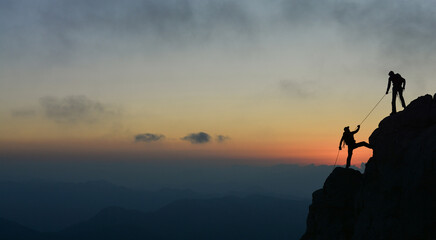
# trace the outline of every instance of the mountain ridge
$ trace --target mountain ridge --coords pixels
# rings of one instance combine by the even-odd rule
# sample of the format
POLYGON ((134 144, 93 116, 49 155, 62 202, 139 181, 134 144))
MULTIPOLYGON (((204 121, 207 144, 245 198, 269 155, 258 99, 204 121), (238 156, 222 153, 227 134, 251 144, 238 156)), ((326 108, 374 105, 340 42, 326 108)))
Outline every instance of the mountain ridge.
POLYGON ((71 237, 79 239, 119 239, 122 235, 124 239, 234 239, 267 239, 271 237, 275 239, 294 239, 300 235, 304 225, 304 221, 299 221, 304 217, 308 202, 304 201, 281 199, 258 195, 244 197, 229 196, 210 199, 188 199, 175 201, 156 211, 147 213, 116 207, 105 208, 95 216, 87 221, 72 226, 59 233, 62 237, 71 237))
POLYGON ((387 117, 382 120, 369 138, 369 143, 374 147, 373 156, 368 160, 363 174, 351 169, 336 167, 326 180, 323 187, 312 194, 312 201, 307 220, 307 229, 301 240, 331 239, 358 240, 383 239, 436 239, 436 95, 427 95, 419 97, 413 101, 402 111, 387 117))
POLYGON ((304 217, 310 201, 283 199, 261 195, 252 195, 247 197, 231 196, 203 199, 183 199, 172 202, 155 211, 147 212, 116 206, 111 206, 100 210, 97 214, 85 221, 80 222, 70 226, 61 231, 51 232, 40 232, 9 221, 0 219, 0 239, 8 240, 12 239, 59 240, 71 240, 75 239, 88 240, 104 239, 108 240, 123 239, 128 240, 151 239, 161 240, 190 239, 260 239, 297 239, 304 230, 304 217), (9 232, 3 232, 2 229, 9 229, 9 232), (11 228, 11 223, 16 227, 11 228))

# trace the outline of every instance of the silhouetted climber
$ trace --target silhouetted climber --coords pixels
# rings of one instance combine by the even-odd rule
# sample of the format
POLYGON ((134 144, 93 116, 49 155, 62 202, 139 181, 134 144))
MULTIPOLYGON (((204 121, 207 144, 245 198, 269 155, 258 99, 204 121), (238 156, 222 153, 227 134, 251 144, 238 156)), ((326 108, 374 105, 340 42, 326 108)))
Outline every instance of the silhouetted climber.
POLYGON ((372 149, 371 145, 363 141, 358 143, 357 144, 354 138, 354 134, 356 134, 360 129, 360 125, 358 125, 356 130, 352 132, 350 132, 349 127, 350 126, 348 126, 344 128, 344 132, 339 145, 339 150, 342 150, 342 142, 344 141, 348 146, 348 155, 346 164, 346 168, 348 168, 350 167, 351 159, 353 152, 354 149, 364 146, 368 148, 372 149))
POLYGON ((391 88, 393 89, 392 94, 392 111, 391 115, 396 113, 396 96, 398 93, 402 105, 404 109, 406 106, 403 96, 403 91, 405 88, 406 82, 404 78, 398 73, 394 73, 393 71, 390 71, 389 74, 388 84, 386 92, 387 95, 388 93, 392 82, 393 87, 391 88))

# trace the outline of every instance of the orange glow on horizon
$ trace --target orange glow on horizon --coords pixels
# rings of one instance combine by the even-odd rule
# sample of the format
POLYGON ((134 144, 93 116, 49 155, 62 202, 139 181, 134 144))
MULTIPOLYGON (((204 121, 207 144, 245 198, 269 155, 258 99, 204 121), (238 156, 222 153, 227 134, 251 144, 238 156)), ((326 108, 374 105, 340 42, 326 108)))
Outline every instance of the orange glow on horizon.
MULTIPOLYGON (((85 154, 106 155, 114 154, 118 156, 136 156, 139 158, 149 159, 153 158, 160 159, 179 159, 183 158, 188 159, 226 159, 236 164, 242 162, 246 163, 267 164, 277 164, 281 163, 290 164, 298 164, 333 165, 337 154, 337 144, 335 140, 327 143, 321 141, 309 143, 304 142, 291 144, 284 142, 273 143, 267 144, 250 142, 224 143, 191 144, 186 142, 138 143, 131 141, 113 141, 91 140, 65 140, 61 141, 25 141, 1 142, 0 152, 7 153, 31 153, 72 154, 85 154)), ((369 149, 362 148, 354 150, 352 161, 352 165, 359 167, 362 162, 367 162, 372 153, 369 149)), ((347 152, 345 147, 339 154, 337 165, 344 165, 346 160, 347 152)))

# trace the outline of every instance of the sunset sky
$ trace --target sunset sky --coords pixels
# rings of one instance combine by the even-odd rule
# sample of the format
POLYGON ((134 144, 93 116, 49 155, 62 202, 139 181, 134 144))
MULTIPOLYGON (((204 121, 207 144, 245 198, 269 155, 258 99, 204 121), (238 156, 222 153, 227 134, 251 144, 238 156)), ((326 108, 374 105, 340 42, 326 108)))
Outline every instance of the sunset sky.
MULTIPOLYGON (((407 103, 424 94, 434 94, 436 87, 434 63, 436 59, 436 5, 433 1, 311 0, 258 0, 133 0, 129 1, 95 0, 56 1, 52 0, 0 0, 0 152, 3 156, 32 159, 52 155, 94 156, 97 161, 105 161, 108 157, 146 161, 181 161, 185 160, 253 164, 295 163, 300 164, 333 164, 344 125, 354 129, 385 93, 389 70, 400 72, 407 82, 404 96, 407 103)), ((390 94, 362 125, 361 131, 355 135, 357 141, 366 141, 379 122, 390 113, 390 94)), ((362 148, 355 151, 354 164, 358 166, 372 155, 370 150, 362 148)), ((341 152, 339 164, 345 164, 346 150, 341 152)))

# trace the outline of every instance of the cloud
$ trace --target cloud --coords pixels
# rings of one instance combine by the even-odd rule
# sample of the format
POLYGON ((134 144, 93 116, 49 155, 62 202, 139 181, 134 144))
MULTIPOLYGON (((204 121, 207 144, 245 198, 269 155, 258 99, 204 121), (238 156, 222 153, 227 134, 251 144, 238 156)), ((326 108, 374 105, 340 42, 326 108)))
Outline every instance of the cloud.
MULTIPOLYGON (((79 52, 71 50, 81 50, 86 52, 90 48, 100 53, 127 49, 137 52, 156 48, 156 42, 164 48, 173 45, 178 49, 187 45, 198 46, 199 42, 208 44, 215 41, 225 41, 242 45, 254 44, 259 40, 277 42, 274 36, 281 37, 280 33, 288 33, 298 38, 301 32, 308 32, 315 38, 320 36, 320 29, 330 30, 357 48, 362 48, 362 42, 368 42, 382 49, 380 53, 392 60, 398 56, 416 59, 436 52, 436 32, 433 28, 436 24, 436 5, 430 1, 350 0, 305 0, 279 0, 265 1, 243 0, 238 1, 224 0, 220 1, 210 0, 133 0, 125 2, 110 0, 96 0, 58 1, 43 0, 39 1, 1 1, 0 9, 0 50, 14 57, 19 55, 34 56, 53 56, 57 57, 69 54, 73 56, 79 52)), ((258 49, 257 44, 252 50, 258 49)))
POLYGON ((101 0, 89 1, 85 0, 69 1, 57 1, 41 0, 36 4, 32 2, 16 3, 10 2, 7 9, 0 10, 4 17, 0 16, 0 31, 5 33, 0 36, 0 49, 8 50, 12 56, 18 53, 22 55, 31 55, 30 50, 37 52, 40 56, 59 57, 64 55, 75 56, 77 49, 82 50, 103 48, 107 51, 115 51, 121 48, 136 51, 140 48, 155 49, 157 44, 172 43, 180 47, 181 43, 200 42, 206 43, 228 33, 235 35, 243 35, 252 31, 252 21, 249 14, 243 4, 229 0, 219 1, 175 0, 134 0, 123 2, 112 0, 101 0))
POLYGON ((223 26, 236 27, 245 27, 249 24, 247 11, 244 5, 233 1, 227 0, 218 2, 214 1, 178 0, 169 0, 165 1, 157 0, 134 0, 124 3, 120 3, 119 1, 97 0, 90 2, 86 0, 79 0, 72 2, 68 1, 52 2, 44 6, 44 10, 39 12, 43 21, 43 26, 47 27, 50 33, 59 32, 70 33, 92 29, 101 32, 117 32, 131 35, 136 34, 149 33, 156 34, 166 37, 173 34, 182 35, 185 30, 191 33, 206 33, 212 29, 209 28, 215 28, 223 26))
POLYGON ((211 138, 209 134, 202 132, 198 132, 200 133, 192 133, 180 139, 182 140, 189 141, 193 144, 201 144, 210 142, 211 138))
POLYGON ((222 143, 226 141, 230 140, 230 137, 223 135, 218 135, 216 136, 216 140, 218 143, 222 143))
POLYGON ((16 109, 11 111, 11 115, 14 117, 21 118, 28 118, 35 117, 37 115, 37 111, 33 109, 16 109))
POLYGON ((143 133, 145 134, 139 134, 135 136, 135 142, 145 142, 149 143, 150 142, 154 142, 159 141, 165 138, 165 136, 161 134, 143 133))
POLYGON ((361 42, 372 42, 378 44, 384 52, 381 54, 388 54, 388 53, 405 55, 409 57, 413 55, 434 54, 436 45, 434 39, 436 36, 436 32, 432 30, 436 24, 436 6, 430 1, 398 1, 382 0, 376 1, 370 0, 358 1, 342 0, 338 1, 332 0, 319 1, 313 0, 304 1, 292 0, 282 2, 282 14, 289 23, 307 26, 313 23, 326 29, 334 27, 334 29, 339 31, 346 40, 356 45, 361 42))
POLYGON ((120 114, 119 110, 113 108, 106 104, 101 103, 97 101, 88 99, 86 96, 80 95, 75 96, 68 96, 63 98, 59 98, 47 96, 40 99, 40 103, 43 109, 45 116, 49 119, 54 121, 58 123, 70 124, 83 123, 94 123, 103 121, 112 118, 119 116, 120 114))

